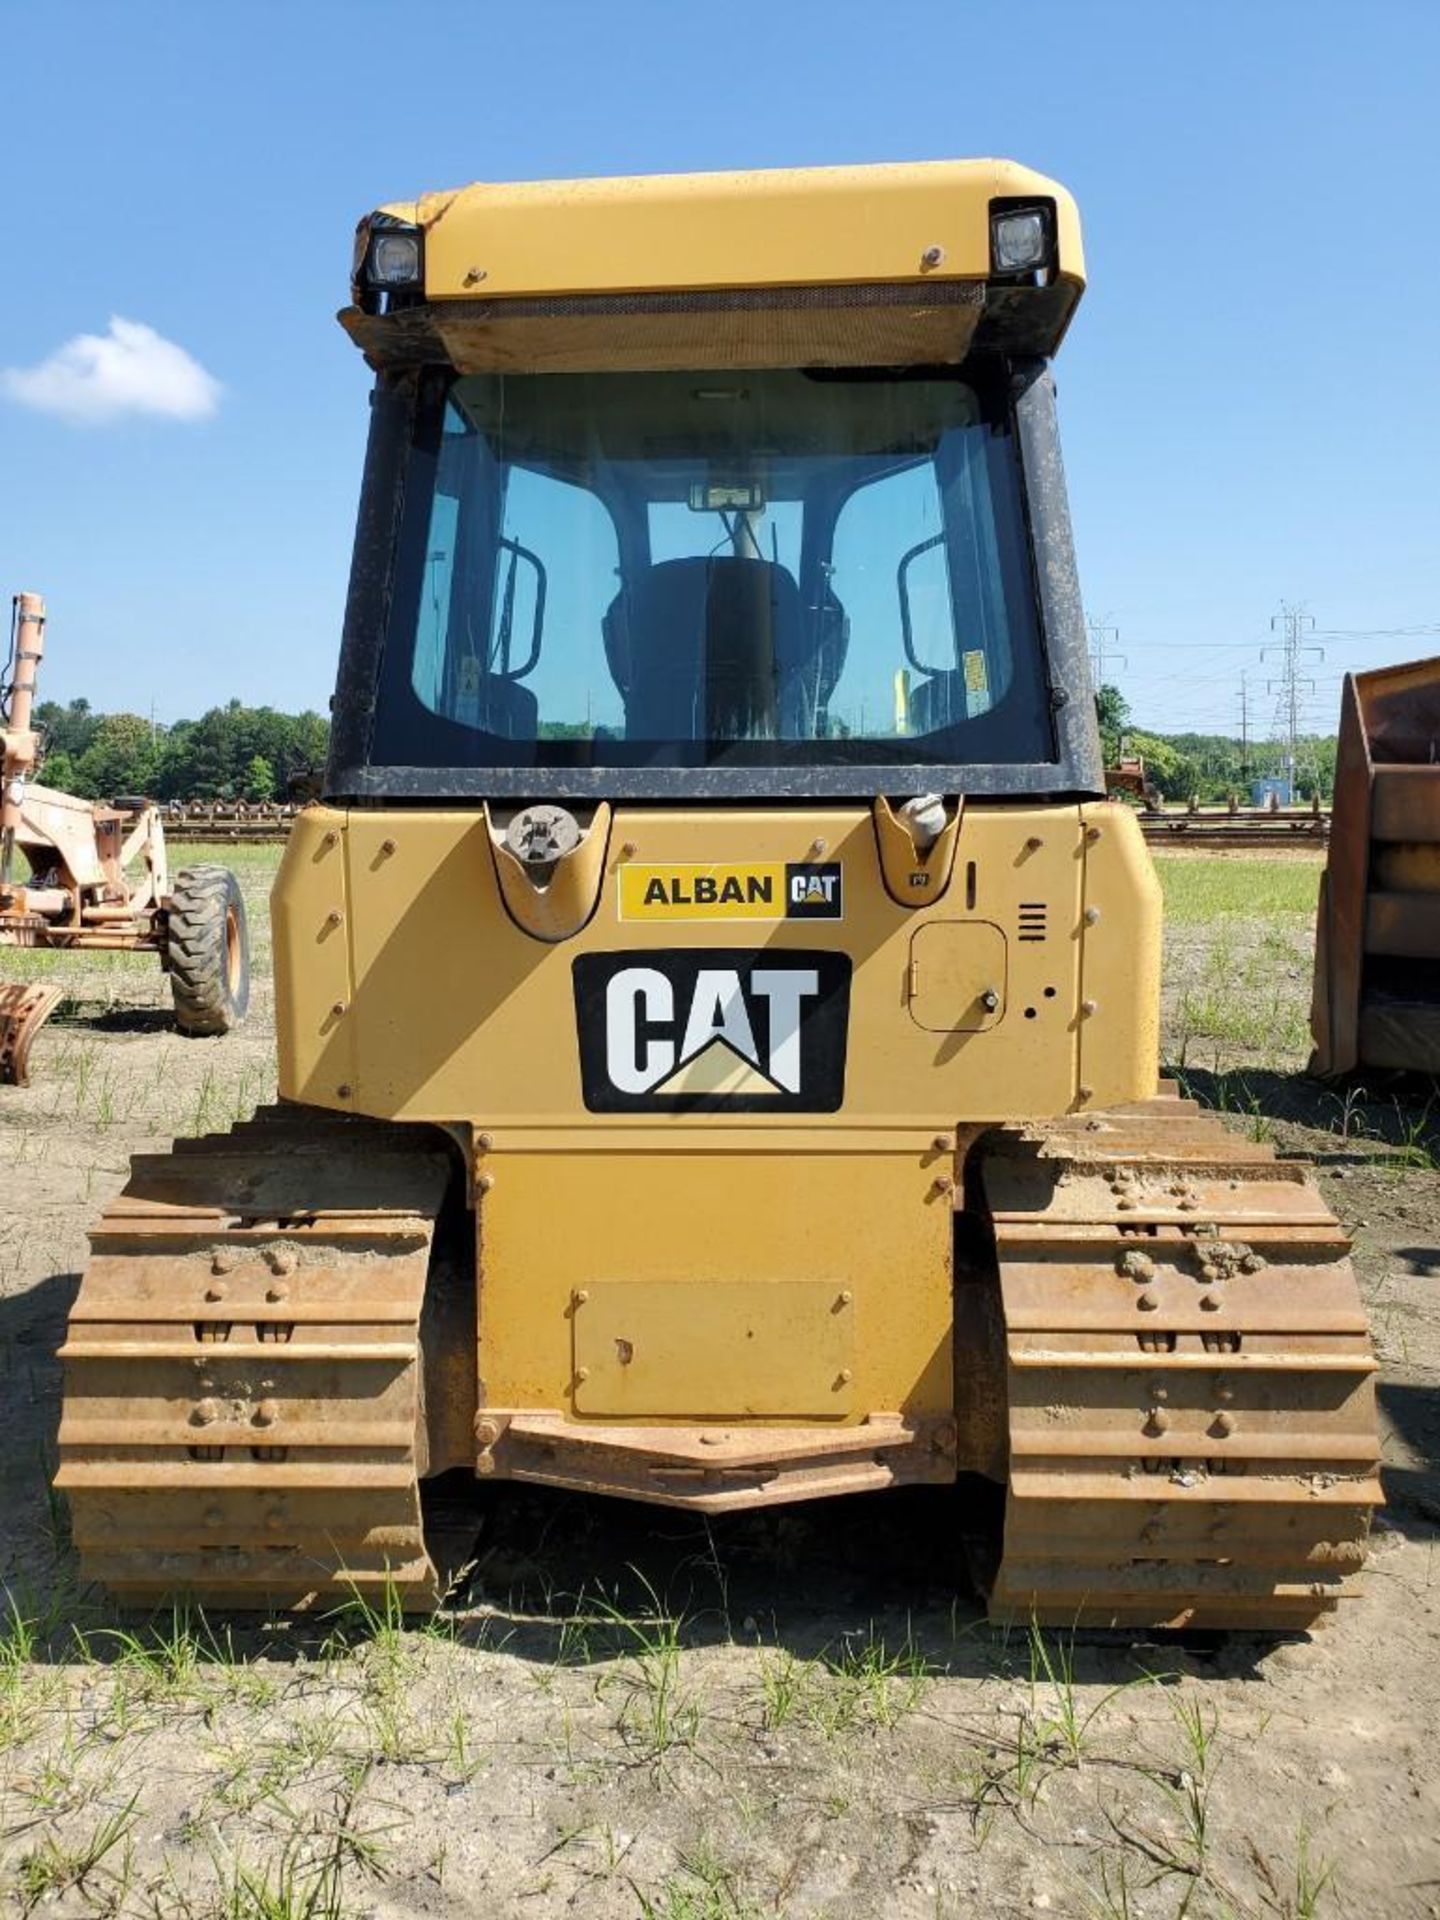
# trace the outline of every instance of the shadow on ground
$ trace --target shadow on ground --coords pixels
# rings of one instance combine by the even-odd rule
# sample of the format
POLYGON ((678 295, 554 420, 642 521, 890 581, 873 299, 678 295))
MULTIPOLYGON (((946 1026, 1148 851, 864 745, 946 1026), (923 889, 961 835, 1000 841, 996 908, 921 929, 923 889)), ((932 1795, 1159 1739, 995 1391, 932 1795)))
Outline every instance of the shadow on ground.
POLYGON ((1288 1074, 1266 1069, 1232 1069, 1220 1072, 1188 1067, 1174 1070, 1183 1091, 1206 1107, 1252 1122, 1281 1122, 1323 1132, 1333 1137, 1333 1149, 1320 1148, 1312 1155, 1319 1165, 1363 1164, 1375 1158, 1377 1148, 1391 1148, 1440 1164, 1440 1089, 1433 1077, 1412 1075, 1370 1075, 1366 1082, 1328 1083, 1303 1074, 1288 1074))
POLYGON ((1382 1477, 1392 1525, 1419 1538, 1435 1538, 1440 1532, 1440 1387, 1383 1379, 1376 1390, 1380 1406, 1409 1459, 1384 1466, 1382 1477))
POLYGON ((70 1031, 97 1033, 122 1033, 145 1034, 174 1031, 176 1018, 170 1008, 101 1005, 90 999, 66 999, 61 1002, 50 1024, 70 1031))
MULTIPOLYGON (((999 1541, 1003 1503, 999 1488, 974 1478, 950 1488, 917 1487, 709 1517, 627 1500, 512 1484, 482 1485, 462 1471, 425 1486, 426 1523, 435 1558, 454 1577, 442 1618, 447 1636, 546 1667, 634 1654, 655 1627, 687 1646, 758 1645, 784 1649, 800 1658, 892 1658, 947 1674, 982 1676, 1031 1660, 1028 1633, 987 1626, 977 1577, 999 1541)), ((147 1620, 162 1646, 184 1626, 221 1657, 313 1658, 342 1639, 364 1640, 388 1625, 384 1599, 291 1621, 162 1609, 151 1615, 117 1612, 97 1591, 79 1589, 63 1504, 50 1490, 60 1403, 59 1347, 79 1277, 65 1272, 0 1302, 0 1344, 5 1392, 3 1453, 0 1457, 0 1564, 11 1608, 43 1624, 32 1655, 65 1663, 83 1655, 101 1661, 124 1657, 134 1643, 124 1630, 147 1620)), ((1112 1683, 1137 1669, 1171 1672, 1178 1654, 1231 1678, 1256 1676, 1274 1640, 1253 1635, 1129 1633, 1056 1636, 1073 1642, 1074 1677, 1112 1683)), ((1436 1415, 1434 1394, 1391 1387, 1395 1423, 1434 1468, 1436 1415)), ((1392 1497, 1424 1523, 1404 1468, 1392 1497)))

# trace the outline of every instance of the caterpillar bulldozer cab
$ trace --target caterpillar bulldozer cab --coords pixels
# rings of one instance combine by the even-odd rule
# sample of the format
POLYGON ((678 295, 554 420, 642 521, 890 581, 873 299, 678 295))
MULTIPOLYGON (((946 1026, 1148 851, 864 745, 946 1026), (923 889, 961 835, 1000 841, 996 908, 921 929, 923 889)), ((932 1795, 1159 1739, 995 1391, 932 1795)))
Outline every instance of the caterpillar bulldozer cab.
POLYGON ((1303 1626, 1349 1589, 1377 1494, 1371 1352, 1342 1234, 1302 1174, 1158 1086, 1159 894, 1134 818, 1106 800, 1048 368, 1084 286, 1078 214, 1062 187, 1009 162, 967 163, 475 187, 381 209, 360 223, 344 326, 376 373, 325 798, 298 818, 273 896, 281 1104, 228 1134, 143 1160, 103 1221, 70 1324, 60 1470, 85 1570, 121 1594, 299 1606, 385 1581, 416 1608, 437 1599, 418 1486, 446 1468, 711 1512, 980 1475, 1008 1490, 988 1599, 994 1616, 1107 1625, 1303 1626))

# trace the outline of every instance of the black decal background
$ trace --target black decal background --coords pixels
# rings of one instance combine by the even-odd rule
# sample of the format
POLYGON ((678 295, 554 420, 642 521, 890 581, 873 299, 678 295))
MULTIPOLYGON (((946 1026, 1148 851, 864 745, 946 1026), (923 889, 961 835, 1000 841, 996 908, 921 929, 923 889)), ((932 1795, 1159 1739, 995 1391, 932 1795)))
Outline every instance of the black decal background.
POLYGON ((843 871, 840 862, 828 863, 788 863, 786 869, 786 918, 837 920, 843 918, 843 871), (820 897, 813 900, 796 897, 797 887, 803 889, 805 883, 812 880, 820 882, 820 897))
POLYGON ((578 956, 572 963, 583 1096, 589 1111, 835 1112, 843 1102, 851 963, 849 956, 833 952, 773 948, 756 951, 730 948, 645 949, 578 956), (606 990, 614 974, 631 967, 648 967, 666 976, 674 990, 676 1014, 673 1026, 649 1029, 655 1038, 673 1039, 678 1051, 697 976, 703 968, 724 968, 738 973, 763 1067, 770 1054, 768 999, 748 991, 754 970, 813 970, 818 977, 819 995, 802 1002, 800 1033, 800 1091, 747 1095, 626 1093, 613 1086, 608 1072, 606 990))

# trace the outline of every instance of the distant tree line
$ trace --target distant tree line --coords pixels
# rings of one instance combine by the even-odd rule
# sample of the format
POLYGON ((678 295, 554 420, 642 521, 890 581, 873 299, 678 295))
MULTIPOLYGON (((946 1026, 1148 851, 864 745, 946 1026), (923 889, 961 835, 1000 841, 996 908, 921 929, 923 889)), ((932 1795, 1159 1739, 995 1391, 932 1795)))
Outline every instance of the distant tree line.
POLYGON ((33 718, 45 742, 40 778, 46 785, 87 798, 111 798, 122 794, 164 799, 283 800, 318 776, 324 767, 329 723, 313 710, 291 715, 266 707, 247 707, 236 699, 199 717, 162 726, 134 713, 95 713, 84 698, 67 703, 38 702, 33 718))
MULTIPOLYGON (((1128 704, 1117 688, 1102 686, 1096 700, 1106 764, 1114 767, 1123 756, 1142 758, 1148 780, 1166 800, 1185 802, 1196 796, 1203 803, 1225 802, 1232 793, 1248 804, 1251 784, 1263 776, 1284 774, 1283 751, 1273 742, 1243 744, 1227 736, 1192 733, 1160 734, 1133 726, 1128 704)), ((1310 735, 1297 738, 1296 796, 1307 801, 1317 793, 1324 802, 1333 797, 1336 737, 1310 735)))
MULTIPOLYGON (((82 697, 67 704, 41 702, 34 713, 45 742, 43 783, 91 799, 138 793, 159 799, 283 800, 313 781, 322 772, 328 744, 328 721, 315 711, 289 714, 236 701, 164 727, 133 713, 96 714, 82 697)), ((1274 745, 1243 745, 1223 735, 1155 733, 1133 726, 1128 704, 1116 687, 1103 686, 1096 703, 1107 764, 1115 765, 1124 754, 1144 759, 1148 779, 1168 801, 1222 802, 1233 792, 1245 800, 1254 778, 1281 770, 1274 745)), ((1335 737, 1307 736, 1298 742, 1297 786, 1304 799, 1317 792, 1328 801, 1334 788, 1335 737)))

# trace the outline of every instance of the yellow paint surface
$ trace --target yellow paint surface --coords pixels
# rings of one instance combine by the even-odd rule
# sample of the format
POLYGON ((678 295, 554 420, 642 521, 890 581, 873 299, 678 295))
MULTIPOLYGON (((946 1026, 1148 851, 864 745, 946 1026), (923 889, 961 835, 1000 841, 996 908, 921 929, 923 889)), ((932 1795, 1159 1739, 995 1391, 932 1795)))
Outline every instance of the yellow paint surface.
MULTIPOLYGON (((880 1412, 943 1415, 955 1404, 951 1306, 953 1131, 957 1124, 1054 1115, 1150 1095, 1156 1083, 1160 895, 1133 815, 1116 805, 966 808, 944 890, 912 909, 885 890, 871 809, 852 804, 792 809, 617 807, 594 913, 571 937, 551 941, 527 934, 505 908, 484 813, 465 809, 306 810, 292 834, 275 888, 274 925, 282 1093, 323 1106, 415 1121, 468 1122, 478 1143, 481 1404, 508 1409, 559 1409, 579 1420, 823 1419, 821 1384, 848 1370, 830 1409, 843 1424, 880 1412), (686 946, 779 958, 790 950, 843 952, 852 962, 844 1101, 834 1114, 786 1110, 587 1113, 581 1093, 573 962, 582 953, 646 957, 686 946), (620 919, 623 868, 775 869, 812 860, 816 840, 843 870, 845 919, 639 923, 620 919), (988 1025, 923 1024, 926 994, 970 1001, 981 971, 1003 990, 988 1025), (813 1334, 821 1288, 852 1293, 853 1334, 813 1334), (583 1333, 575 1297, 588 1289, 597 1310, 583 1333), (639 1358, 623 1364, 616 1340, 633 1340, 639 1358), (911 1004, 916 953, 922 997, 911 1004)), ((718 1047, 692 1063, 715 1093, 754 1087, 754 1077, 718 1047)))
POLYGON ((627 1419, 732 1417, 838 1418, 851 1410, 856 1316, 853 1289, 822 1279, 594 1282, 573 1297, 572 1315, 576 1412, 627 1419))
POLYGON ((1124 805, 1096 802, 1080 809, 1084 825, 1085 909, 1081 924, 1081 1004, 1077 1012, 1081 1093, 1076 1104, 1086 1109, 1103 1107, 1127 1096, 1116 1093, 1117 1084, 1130 1084, 1152 1092, 1158 1076, 1161 944, 1161 899, 1159 883, 1135 813, 1124 805))
POLYGON ((430 300, 644 290, 985 279, 990 271, 989 212, 992 198, 1050 198, 1056 205, 1059 272, 1083 283, 1084 267, 1078 214, 1072 196, 1052 179, 1007 160, 978 160, 518 183, 479 183, 394 209, 426 226, 426 293, 430 300))
MULTIPOLYGON (((883 886, 871 811, 857 805, 713 810, 618 807, 596 911, 574 936, 547 944, 526 933, 504 909, 483 813, 457 808, 305 812, 287 849, 275 893, 277 1002, 282 1090, 287 1097, 391 1118, 472 1122, 481 1127, 590 1124, 581 1095, 572 964, 577 955, 695 946, 782 955, 788 949, 839 951, 853 961, 844 1106, 809 1123, 826 1132, 856 1126, 938 1126, 1065 1113, 1076 1103, 1082 1028, 1088 1032, 1083 1081, 1095 1106, 1147 1095, 1157 1079, 1159 892, 1137 826, 1126 808, 1098 805, 966 809, 947 888, 917 909, 896 902, 883 886), (632 923, 618 917, 625 844, 643 866, 775 866, 808 861, 817 838, 843 870, 844 919, 632 923), (982 922, 1001 931, 1005 968, 1003 1016, 982 1032, 927 1031, 909 1011, 912 940, 929 921, 982 922), (1023 939, 1022 908, 1046 905, 1045 938, 1023 939), (1086 995, 1098 1002, 1095 1016, 1081 1014, 1086 995), (1085 839, 1086 824, 1103 827, 1100 840, 1085 839)), ((695 1128, 794 1126, 794 1114, 666 1114, 662 1132, 678 1143, 695 1128)), ((614 1114, 606 1127, 655 1126, 655 1115, 614 1114)))
POLYGON ((820 1135, 733 1139, 733 1151, 693 1134, 684 1149, 657 1154, 649 1141, 632 1144, 606 1124, 583 1152, 542 1134, 507 1133, 486 1154, 481 1219, 479 1374, 484 1405, 509 1409, 562 1409, 578 1418, 645 1419, 727 1417, 858 1420, 871 1410, 943 1415, 951 1406, 951 1203, 935 1176, 949 1161, 925 1134, 898 1132, 859 1151, 827 1150, 820 1135), (622 1386, 615 1338, 634 1339, 644 1381, 634 1393, 622 1386), (821 1310, 830 1315, 842 1289, 853 1294, 812 1351, 804 1351, 821 1310), (582 1364, 594 1368, 595 1392, 575 1375, 582 1364))
POLYGON ((943 1033, 987 1030, 1005 1017, 1006 1008, 1007 941, 1001 928, 987 921, 932 919, 918 929, 912 942, 909 1004, 912 1017, 927 1031, 943 1033), (994 1007, 987 1005, 988 996, 994 996, 994 1007))
POLYGON ((622 921, 650 922, 722 919, 772 921, 786 917, 786 875, 783 863, 699 864, 674 864, 666 866, 631 861, 622 864, 617 874, 618 916, 622 921))

